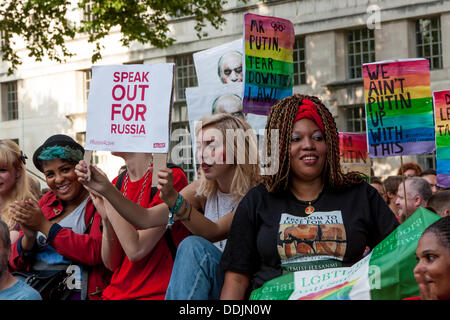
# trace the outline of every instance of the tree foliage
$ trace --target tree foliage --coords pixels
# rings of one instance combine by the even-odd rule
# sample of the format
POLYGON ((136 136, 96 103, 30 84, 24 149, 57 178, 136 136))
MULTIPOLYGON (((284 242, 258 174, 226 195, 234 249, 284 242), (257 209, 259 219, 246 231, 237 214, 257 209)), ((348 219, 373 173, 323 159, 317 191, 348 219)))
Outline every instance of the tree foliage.
MULTIPOLYGON (((16 40, 20 39, 24 41, 29 57, 34 57, 36 61, 40 61, 45 57, 58 62, 63 62, 74 54, 67 49, 66 40, 73 39, 82 34, 88 34, 88 42, 96 44, 92 54, 92 64, 101 59, 102 46, 100 41, 111 32, 114 28, 119 27, 121 34, 121 43, 125 46, 129 46, 132 41, 137 41, 143 44, 151 44, 159 48, 163 48, 171 45, 176 40, 169 36, 169 21, 170 17, 188 16, 195 21, 195 32, 200 39, 208 34, 203 30, 207 23, 217 29, 224 24, 225 20, 222 15, 222 8, 228 0, 81 0, 3 0, 0 6, 0 36, 2 40, 2 60, 10 63, 9 74, 13 73, 22 62, 17 52, 16 40), (77 7, 87 14, 81 16, 81 21, 72 21, 68 18, 77 7)), ((249 0, 240 0, 244 3, 249 0)))

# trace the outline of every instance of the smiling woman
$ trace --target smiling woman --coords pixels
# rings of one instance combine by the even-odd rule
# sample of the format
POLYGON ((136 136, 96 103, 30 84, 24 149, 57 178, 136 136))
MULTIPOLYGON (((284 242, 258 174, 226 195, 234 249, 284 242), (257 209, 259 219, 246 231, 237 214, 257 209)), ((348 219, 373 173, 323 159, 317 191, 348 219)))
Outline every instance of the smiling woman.
POLYGON ((96 211, 87 191, 78 181, 75 171, 75 164, 83 158, 84 148, 67 135, 54 135, 47 139, 35 152, 33 156, 33 162, 37 169, 44 173, 50 191, 43 196, 39 202, 30 200, 15 202, 11 207, 13 218, 20 226, 21 230, 19 238, 12 247, 10 265, 16 270, 59 270, 64 269, 69 265, 77 264, 81 270, 90 265, 89 274, 83 273, 81 277, 81 283, 86 284, 88 297, 80 295, 84 290, 78 289, 71 292, 70 299, 95 299, 105 286, 104 269, 101 258, 101 244, 100 217, 96 211))
POLYGON ((272 132, 278 130, 279 140, 279 169, 275 174, 264 177, 264 183, 249 191, 237 207, 221 262, 222 269, 226 271, 221 299, 240 299, 247 298, 252 290, 260 287, 266 282, 286 272, 350 266, 362 258, 366 246, 372 248, 383 239, 398 226, 398 221, 375 189, 364 182, 361 174, 354 172, 343 174, 339 161, 339 141, 337 129, 332 115, 319 98, 299 94, 282 99, 272 106, 266 125, 266 130, 268 145, 266 149, 271 152, 272 132))
POLYGON ((419 240, 416 252, 416 256, 418 263, 413 271, 420 290, 422 300, 450 300, 450 216, 446 216, 435 222, 426 229, 419 240))

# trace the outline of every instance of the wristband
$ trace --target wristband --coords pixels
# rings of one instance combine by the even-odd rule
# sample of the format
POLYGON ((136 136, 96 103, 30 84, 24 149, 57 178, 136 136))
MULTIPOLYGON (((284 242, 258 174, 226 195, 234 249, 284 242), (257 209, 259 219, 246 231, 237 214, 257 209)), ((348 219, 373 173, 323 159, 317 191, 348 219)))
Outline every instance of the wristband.
POLYGON ((184 216, 187 211, 188 205, 188 201, 183 198, 183 202, 185 205, 184 204, 184 209, 181 213, 181 210, 178 210, 175 214, 175 215, 178 219, 184 216))
POLYGON ((174 221, 174 215, 178 215, 177 214, 181 207, 184 201, 184 197, 179 193, 178 194, 177 199, 173 207, 169 209, 168 222, 168 226, 170 227, 173 225, 174 221))
POLYGON ((176 201, 173 207, 171 208, 169 208, 169 211, 173 214, 171 215, 176 215, 179 210, 181 207, 184 200, 183 196, 179 193, 178 193, 176 201))

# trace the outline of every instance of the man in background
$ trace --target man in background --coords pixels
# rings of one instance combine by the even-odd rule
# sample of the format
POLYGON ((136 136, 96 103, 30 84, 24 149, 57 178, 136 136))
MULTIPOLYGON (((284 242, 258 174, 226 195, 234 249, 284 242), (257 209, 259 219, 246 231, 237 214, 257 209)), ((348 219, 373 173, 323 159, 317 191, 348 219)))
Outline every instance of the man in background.
POLYGON ((428 201, 432 194, 431 188, 426 180, 422 178, 418 177, 410 177, 405 180, 405 185, 400 184, 398 188, 397 197, 395 203, 399 209, 398 213, 401 223, 411 216, 419 207, 426 207, 428 201))
POLYGON ((439 187, 437 187, 437 174, 436 170, 432 169, 427 169, 420 174, 420 177, 424 178, 429 184, 431 188, 433 194, 434 194, 439 191, 439 187))
POLYGON ((386 191, 387 203, 389 207, 394 213, 397 217, 398 219, 398 208, 396 204, 395 204, 397 197, 397 193, 399 185, 401 184, 402 178, 401 176, 388 176, 383 182, 386 191))
POLYGON ((444 190, 436 193, 432 195, 428 201, 427 206, 430 209, 442 217, 449 216, 450 214, 450 190, 444 190))

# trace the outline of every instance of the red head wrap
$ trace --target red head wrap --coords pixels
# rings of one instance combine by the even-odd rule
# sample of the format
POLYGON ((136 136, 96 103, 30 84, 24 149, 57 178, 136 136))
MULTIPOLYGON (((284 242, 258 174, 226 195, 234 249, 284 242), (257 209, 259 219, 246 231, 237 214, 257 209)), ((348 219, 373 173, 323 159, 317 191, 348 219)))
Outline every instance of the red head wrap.
POLYGON ((324 126, 321 118, 318 112, 317 107, 313 102, 307 99, 303 99, 300 104, 298 108, 296 116, 294 120, 294 123, 301 119, 306 118, 311 120, 314 121, 323 133, 325 132, 324 126))

